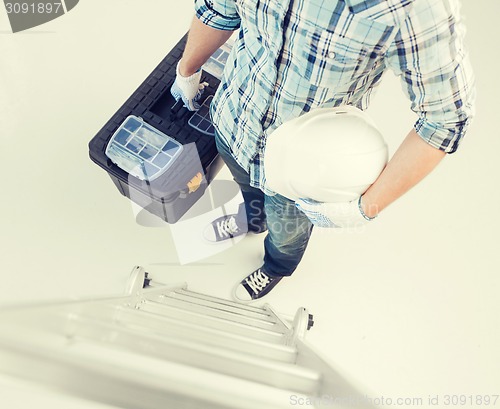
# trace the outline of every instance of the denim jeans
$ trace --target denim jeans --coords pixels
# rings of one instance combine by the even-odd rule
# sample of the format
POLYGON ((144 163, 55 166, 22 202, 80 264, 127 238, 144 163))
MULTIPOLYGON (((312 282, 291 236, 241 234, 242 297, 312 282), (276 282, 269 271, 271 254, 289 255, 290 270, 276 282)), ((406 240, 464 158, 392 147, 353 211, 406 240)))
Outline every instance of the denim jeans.
POLYGON ((309 219, 295 206, 295 202, 277 194, 273 196, 267 195, 259 189, 250 186, 250 177, 247 171, 240 166, 233 157, 227 144, 220 136, 216 134, 216 144, 220 155, 230 170, 235 181, 239 185, 245 203, 240 207, 239 216, 248 223, 248 231, 260 232, 268 228, 268 233, 264 241, 265 254, 262 268, 269 276, 290 276, 296 269, 305 252, 312 230, 313 226, 309 219))

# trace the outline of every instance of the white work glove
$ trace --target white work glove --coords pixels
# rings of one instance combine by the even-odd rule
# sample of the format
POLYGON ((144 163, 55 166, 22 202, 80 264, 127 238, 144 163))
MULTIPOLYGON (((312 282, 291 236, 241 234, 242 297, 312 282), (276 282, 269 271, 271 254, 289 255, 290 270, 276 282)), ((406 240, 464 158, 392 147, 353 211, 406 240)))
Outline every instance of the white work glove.
POLYGON ((339 227, 343 228, 354 227, 359 227, 374 219, 364 215, 360 206, 360 197, 349 202, 330 203, 318 202, 311 199, 297 199, 296 204, 297 208, 301 210, 311 221, 315 226, 322 227, 339 227))
POLYGON ((190 111, 195 111, 201 107, 197 102, 203 93, 205 87, 209 85, 207 82, 200 83, 201 75, 201 69, 188 77, 183 77, 179 72, 180 61, 179 61, 176 68, 176 78, 174 83, 171 88, 170 92, 177 102, 181 98, 185 105, 190 111))

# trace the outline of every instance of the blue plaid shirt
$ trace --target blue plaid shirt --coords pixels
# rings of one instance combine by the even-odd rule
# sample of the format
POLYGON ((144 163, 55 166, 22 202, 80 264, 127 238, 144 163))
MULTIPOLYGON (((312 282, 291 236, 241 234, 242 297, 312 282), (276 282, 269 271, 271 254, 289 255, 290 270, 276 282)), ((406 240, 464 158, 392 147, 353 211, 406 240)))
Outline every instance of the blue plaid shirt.
POLYGON ((197 17, 205 24, 220 30, 239 30, 220 85, 212 103, 211 114, 215 127, 226 141, 238 163, 250 172, 251 186, 264 188, 263 155, 267 134, 281 124, 314 108, 350 104, 364 110, 368 107, 371 95, 388 67, 401 78, 403 88, 419 118, 415 125, 416 132, 431 145, 448 153, 454 152, 465 133, 473 112, 474 89, 472 72, 463 41, 465 31, 460 19, 458 0, 195 0, 197 17))

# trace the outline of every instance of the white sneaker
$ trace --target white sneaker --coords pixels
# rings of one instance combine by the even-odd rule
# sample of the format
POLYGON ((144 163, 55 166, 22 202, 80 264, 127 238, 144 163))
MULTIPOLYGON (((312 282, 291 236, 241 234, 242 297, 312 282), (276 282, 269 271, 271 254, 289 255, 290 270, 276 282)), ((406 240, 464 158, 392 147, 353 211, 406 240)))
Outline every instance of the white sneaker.
POLYGON ((233 298, 237 301, 246 303, 260 299, 269 293, 280 281, 283 277, 268 276, 260 267, 241 281, 235 288, 233 292, 233 298))
POLYGON ((213 242, 218 242, 239 236, 248 232, 248 228, 247 224, 237 220, 237 214, 232 214, 234 215, 229 215, 220 217, 215 220, 204 229, 203 235, 206 240, 213 242))

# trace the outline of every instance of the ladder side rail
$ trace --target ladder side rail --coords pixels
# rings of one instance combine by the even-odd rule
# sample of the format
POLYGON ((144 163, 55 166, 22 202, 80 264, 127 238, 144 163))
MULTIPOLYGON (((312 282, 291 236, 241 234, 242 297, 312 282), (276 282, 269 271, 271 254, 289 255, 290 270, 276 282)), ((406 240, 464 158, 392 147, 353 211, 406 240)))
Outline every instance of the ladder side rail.
POLYGON ((310 344, 303 339, 298 339, 296 344, 298 352, 297 357, 297 364, 321 372, 323 376, 318 392, 312 396, 337 408, 344 409, 352 408, 363 409, 376 409, 377 407, 370 400, 366 398, 366 393, 361 391, 336 370, 326 357, 310 344))

